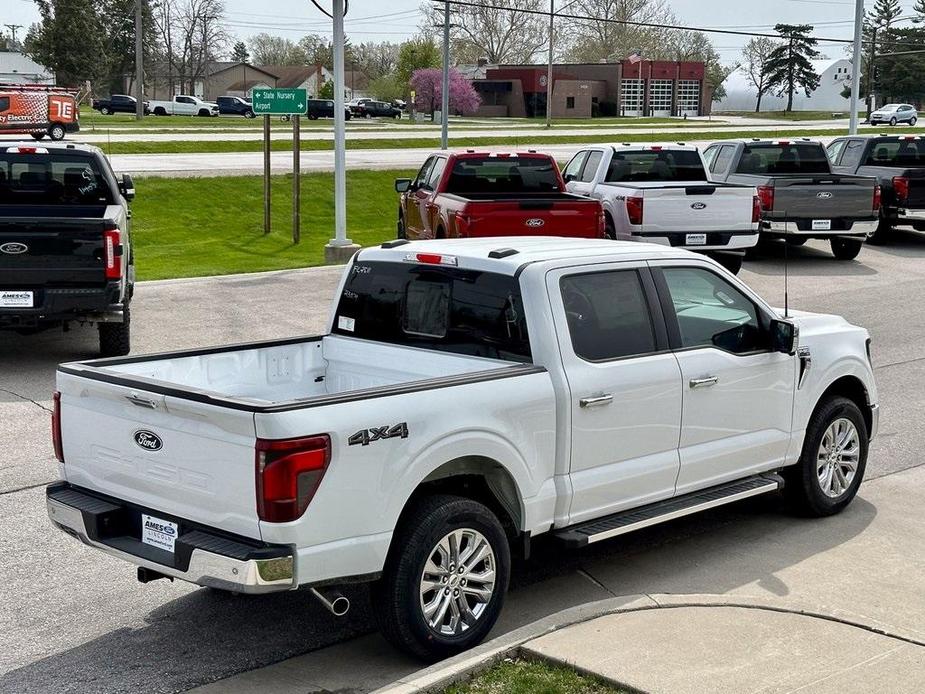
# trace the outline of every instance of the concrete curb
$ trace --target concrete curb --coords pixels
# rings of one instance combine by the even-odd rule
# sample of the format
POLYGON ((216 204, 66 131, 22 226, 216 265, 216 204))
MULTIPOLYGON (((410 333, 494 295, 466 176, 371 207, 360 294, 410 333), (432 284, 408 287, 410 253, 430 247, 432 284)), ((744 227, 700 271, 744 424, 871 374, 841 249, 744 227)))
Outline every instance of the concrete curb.
POLYGON ((610 615, 657 609, 669 609, 687 607, 732 607, 780 612, 806 616, 851 626, 905 642, 925 647, 925 632, 896 628, 873 619, 843 610, 767 597, 733 596, 709 594, 644 594, 610 598, 566 609, 498 637, 464 653, 431 666, 377 690, 373 694, 406 694, 434 692, 478 674, 518 651, 524 644, 546 634, 583 622, 610 615))

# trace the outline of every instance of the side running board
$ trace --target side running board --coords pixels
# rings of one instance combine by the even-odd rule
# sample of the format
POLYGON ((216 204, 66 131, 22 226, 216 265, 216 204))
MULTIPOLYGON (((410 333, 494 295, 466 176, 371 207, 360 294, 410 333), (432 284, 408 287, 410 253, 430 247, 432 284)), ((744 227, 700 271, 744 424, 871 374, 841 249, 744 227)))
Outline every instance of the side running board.
POLYGON ((564 528, 552 534, 571 547, 580 547, 687 515, 762 494, 773 492, 783 487, 784 483, 780 476, 768 473, 749 477, 629 510, 564 528))

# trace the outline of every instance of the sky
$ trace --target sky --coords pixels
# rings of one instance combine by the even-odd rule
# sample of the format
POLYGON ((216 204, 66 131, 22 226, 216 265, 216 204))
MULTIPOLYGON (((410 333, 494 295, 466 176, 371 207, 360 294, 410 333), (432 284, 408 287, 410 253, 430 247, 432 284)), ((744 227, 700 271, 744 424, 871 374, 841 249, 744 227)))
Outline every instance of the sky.
MULTIPOLYGON (((813 24, 818 36, 851 39, 853 30, 854 0, 668 0, 681 23, 704 28, 725 28, 745 31, 770 32, 777 22, 813 24)), ((241 39, 263 31, 296 40, 306 33, 331 34, 331 20, 320 13, 309 0, 226 0, 228 31, 241 39)), ((347 32, 353 42, 376 41, 401 42, 414 34, 420 21, 420 0, 351 0, 346 23, 347 32)), ((27 26, 39 18, 32 0, 1 0, 0 5, 0 24, 18 24, 27 26)), ((713 41, 724 63, 735 63, 740 57, 741 48, 749 36, 713 35, 713 41)), ((845 55, 842 45, 822 43, 821 47, 826 56, 834 58, 845 55)), ((906 14, 910 14, 914 0, 901 3, 906 14)), ((320 4, 329 8, 332 0, 319 0, 320 4)), ((872 7, 874 0, 866 0, 866 8, 872 7)))

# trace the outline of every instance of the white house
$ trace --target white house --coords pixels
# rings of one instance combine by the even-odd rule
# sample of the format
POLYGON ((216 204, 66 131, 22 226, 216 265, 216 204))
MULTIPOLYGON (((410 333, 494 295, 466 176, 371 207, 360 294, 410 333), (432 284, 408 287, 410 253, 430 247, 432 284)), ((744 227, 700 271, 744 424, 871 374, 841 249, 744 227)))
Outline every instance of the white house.
POLYGON ((55 85, 55 77, 49 70, 22 53, 9 51, 0 51, 0 83, 36 85, 55 85))
MULTIPOLYGON (((847 112, 850 108, 850 100, 842 96, 841 92, 851 83, 851 61, 841 57, 840 59, 821 59, 811 61, 814 69, 820 76, 819 87, 807 96, 804 91, 799 89, 794 93, 793 111, 816 111, 847 112)), ((751 84, 743 67, 731 72, 723 84, 727 95, 714 106, 714 111, 754 111, 757 98, 756 88, 751 84)), ((773 93, 765 93, 761 102, 761 111, 779 111, 786 107, 786 95, 780 98, 773 93)), ((859 104, 863 104, 863 100, 859 100, 859 104)))

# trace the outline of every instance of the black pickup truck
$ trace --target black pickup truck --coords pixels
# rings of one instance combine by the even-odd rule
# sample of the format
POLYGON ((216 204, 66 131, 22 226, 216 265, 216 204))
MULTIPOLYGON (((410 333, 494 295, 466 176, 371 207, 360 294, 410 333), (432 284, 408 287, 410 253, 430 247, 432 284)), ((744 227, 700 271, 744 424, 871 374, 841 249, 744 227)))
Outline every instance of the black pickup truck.
POLYGON ((12 143, 0 149, 0 329, 29 333, 60 325, 67 329, 71 323, 89 323, 98 325, 100 350, 102 356, 122 356, 130 351, 130 306, 135 282, 128 202, 134 198, 134 185, 128 174, 117 178, 103 153, 96 147, 81 145, 12 143))
POLYGON ((910 226, 919 231, 925 231, 925 138, 917 135, 883 135, 842 137, 834 140, 827 146, 827 153, 832 163, 832 170, 837 173, 858 174, 876 177, 882 191, 882 201, 878 226, 868 241, 875 243, 884 243, 894 226, 910 226))
MULTIPOLYGON (((92 108, 104 115, 112 115, 116 113, 123 113, 136 114, 137 101, 134 96, 114 94, 107 98, 97 99, 92 100, 92 108)), ((146 101, 144 104, 144 115, 150 115, 150 110, 146 101)))

